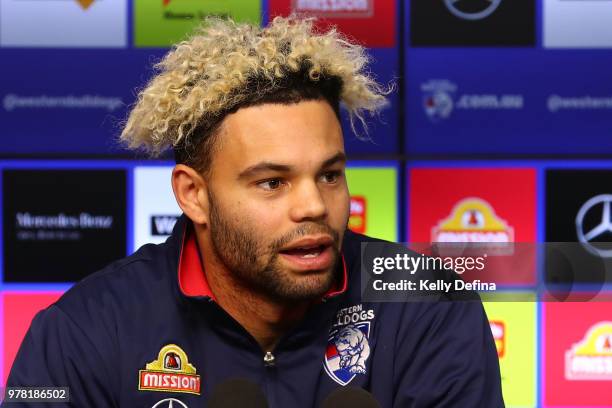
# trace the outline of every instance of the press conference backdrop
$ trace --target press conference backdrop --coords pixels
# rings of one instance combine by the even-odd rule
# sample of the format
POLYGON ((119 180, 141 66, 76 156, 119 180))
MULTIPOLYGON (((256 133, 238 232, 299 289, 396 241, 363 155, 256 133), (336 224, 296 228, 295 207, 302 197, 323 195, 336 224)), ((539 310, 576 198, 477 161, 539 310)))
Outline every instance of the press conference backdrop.
MULTIPOLYGON (((153 65, 206 15, 226 16, 263 25, 272 17, 296 12, 321 17, 320 27, 334 26, 369 49, 374 73, 380 82, 399 85, 388 106, 370 125, 371 143, 358 140, 344 121, 347 150, 351 159, 347 174, 351 195, 351 229, 393 241, 431 242, 448 233, 466 240, 501 239, 511 242, 582 241, 586 249, 592 241, 610 241, 612 189, 612 1, 544 0, 171 0, 0 0, 0 181, 1 185, 0 330, 0 384, 4 384, 19 344, 34 314, 54 301, 74 283, 113 260, 129 254, 145 243, 163 242, 180 214, 168 185, 172 161, 135 158, 115 141, 120 125, 139 88, 154 74, 153 65), (599 225, 600 236, 587 234, 599 225)), ((501 288, 513 298, 527 298, 528 302, 491 302, 486 305, 500 360, 506 404, 513 407, 612 406, 612 304, 601 302, 582 303, 540 302, 537 285, 551 282, 545 271, 545 254, 539 253, 532 272, 509 277, 501 288)), ((608 262, 609 254, 585 252, 583 256, 608 262)), ((577 288, 588 292, 590 282, 586 272, 577 288)))

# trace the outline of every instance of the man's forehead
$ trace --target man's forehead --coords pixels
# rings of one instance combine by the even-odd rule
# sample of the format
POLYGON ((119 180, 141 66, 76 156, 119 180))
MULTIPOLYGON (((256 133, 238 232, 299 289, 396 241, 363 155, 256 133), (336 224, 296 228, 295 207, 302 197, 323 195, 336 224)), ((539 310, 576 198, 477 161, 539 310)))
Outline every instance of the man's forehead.
POLYGON ((219 158, 232 161, 244 168, 263 162, 267 162, 288 165, 306 162, 321 163, 344 151, 344 145, 340 125, 331 108, 322 102, 314 101, 288 105, 274 105, 270 104, 242 109, 228 117, 221 129, 219 140, 219 158))
MULTIPOLYGON (((294 171, 301 166, 302 163, 296 164, 289 161, 271 161, 263 160, 251 165, 246 164, 239 174, 239 178, 247 178, 262 172, 270 171, 279 172, 290 172, 294 171)), ((324 158, 319 161, 313 161, 309 163, 319 168, 326 168, 338 164, 342 164, 346 163, 346 156, 344 152, 340 151, 335 154, 327 158, 324 158)))

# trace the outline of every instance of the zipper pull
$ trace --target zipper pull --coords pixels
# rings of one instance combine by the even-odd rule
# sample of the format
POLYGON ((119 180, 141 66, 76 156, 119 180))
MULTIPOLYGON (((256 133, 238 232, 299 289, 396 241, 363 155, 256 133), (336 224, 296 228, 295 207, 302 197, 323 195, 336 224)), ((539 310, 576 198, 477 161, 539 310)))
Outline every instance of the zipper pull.
POLYGON ((272 352, 268 351, 269 352, 266 352, 263 359, 264 361, 264 365, 267 367, 273 367, 275 364, 275 357, 272 352))

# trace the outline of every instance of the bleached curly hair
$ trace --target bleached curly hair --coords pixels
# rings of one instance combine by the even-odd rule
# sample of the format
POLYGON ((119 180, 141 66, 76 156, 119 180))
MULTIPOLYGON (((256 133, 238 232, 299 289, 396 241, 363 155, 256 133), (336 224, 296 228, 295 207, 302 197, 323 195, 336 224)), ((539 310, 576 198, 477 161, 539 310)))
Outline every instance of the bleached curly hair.
POLYGON ((241 24, 217 18, 209 18, 188 40, 178 43, 155 67, 159 72, 140 92, 119 139, 131 148, 143 149, 154 157, 167 148, 174 147, 177 162, 187 163, 200 170, 205 170, 209 162, 209 153, 214 142, 216 131, 224 117, 242 107, 270 102, 287 103, 323 98, 331 104, 338 116, 340 102, 349 113, 351 125, 355 131, 355 119, 359 120, 367 132, 363 113, 375 114, 386 102, 385 96, 392 90, 379 85, 366 70, 369 60, 364 48, 346 40, 334 29, 321 33, 314 30, 314 20, 293 17, 277 17, 266 27, 262 28, 245 23, 241 24))

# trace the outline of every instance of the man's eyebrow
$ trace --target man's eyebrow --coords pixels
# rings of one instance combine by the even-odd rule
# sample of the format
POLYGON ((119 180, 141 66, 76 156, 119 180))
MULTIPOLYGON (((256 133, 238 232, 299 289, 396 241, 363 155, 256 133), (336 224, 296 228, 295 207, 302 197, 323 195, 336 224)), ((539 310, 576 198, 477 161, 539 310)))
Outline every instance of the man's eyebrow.
MULTIPOLYGON (((286 173, 292 171, 292 166, 284 164, 276 163, 267 161, 263 161, 251 166, 250 166, 241 172, 238 176, 239 179, 242 179, 250 177, 258 173, 268 171, 272 171, 286 173)), ((326 168, 335 164, 339 162, 341 163, 345 163, 347 159, 345 153, 339 152, 333 156, 327 159, 322 163, 321 168, 326 168)))
POLYGON ((335 154, 335 155, 328 159, 324 161, 321 167, 326 168, 331 166, 337 163, 346 163, 347 159, 347 158, 344 152, 339 152, 335 154))
POLYGON ((285 172, 283 173, 289 172, 292 168, 291 166, 287 165, 270 162, 265 161, 256 164, 247 168, 241 172, 238 176, 239 179, 246 178, 260 172, 268 171, 285 172))

